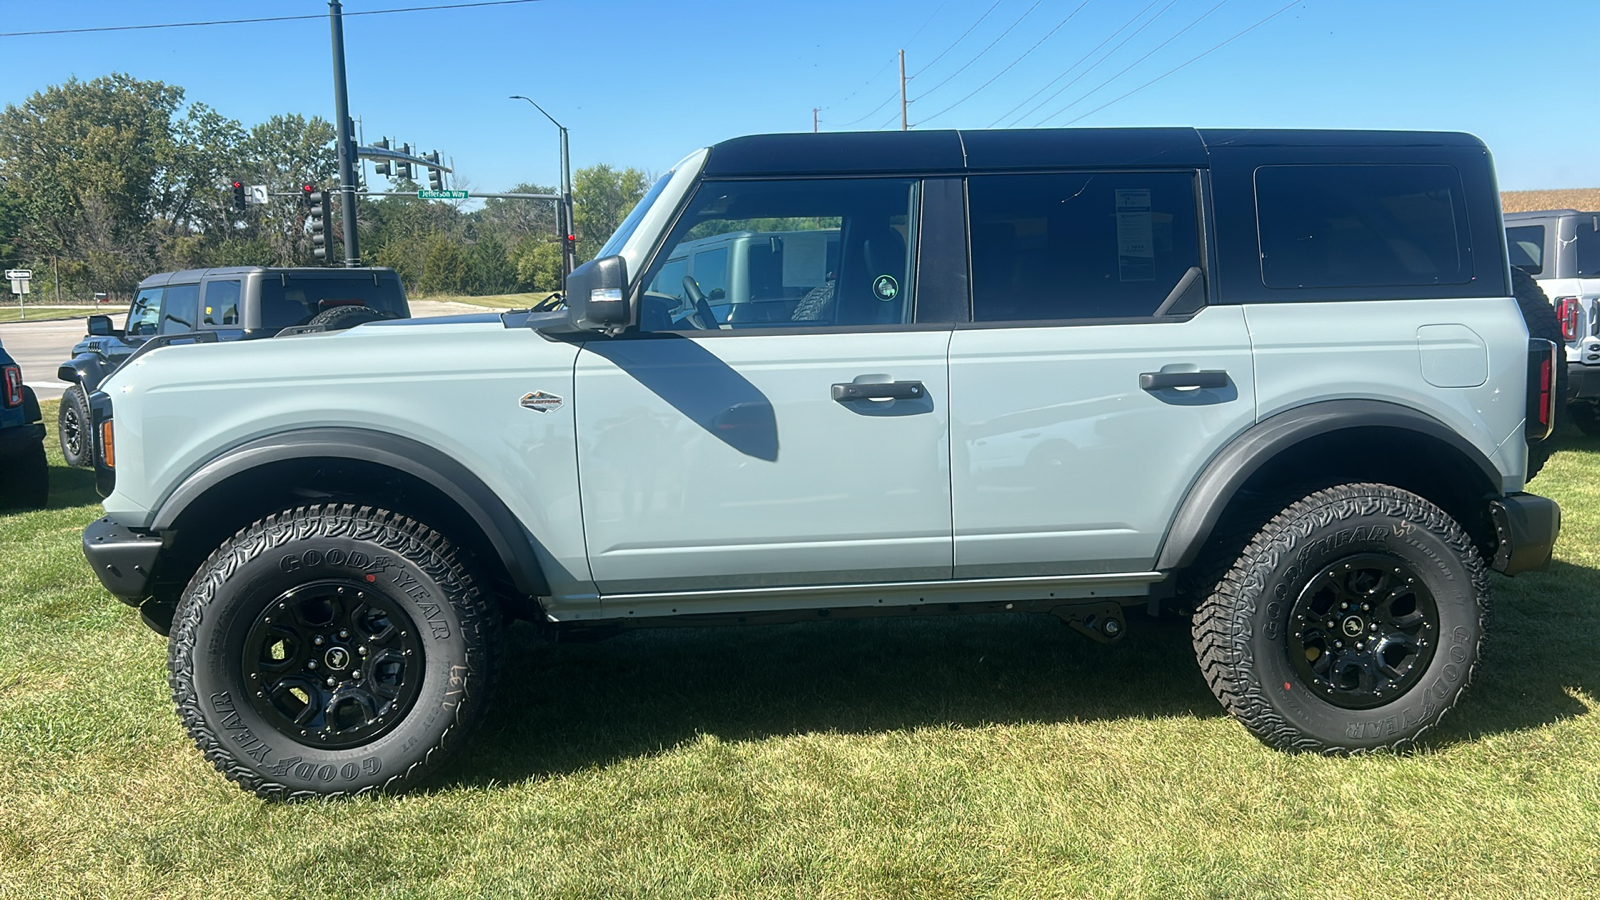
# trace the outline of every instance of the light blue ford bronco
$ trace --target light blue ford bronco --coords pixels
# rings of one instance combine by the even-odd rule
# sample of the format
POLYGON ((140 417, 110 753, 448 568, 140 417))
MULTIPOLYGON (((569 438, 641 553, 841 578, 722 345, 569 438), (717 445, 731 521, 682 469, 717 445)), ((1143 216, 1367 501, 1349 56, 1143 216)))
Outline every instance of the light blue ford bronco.
POLYGON ((521 617, 553 632, 916 613, 1050 613, 1101 642, 1126 634, 1125 608, 1189 613, 1199 665, 1222 705, 1270 746, 1347 753, 1407 746, 1442 719, 1474 677, 1490 606, 1488 574, 1545 567, 1560 526, 1556 504, 1523 491, 1529 446, 1553 428, 1555 345, 1530 339, 1511 295, 1505 238, 1491 158, 1475 137, 1430 133, 1128 129, 773 135, 734 139, 687 156, 651 188, 595 259, 570 275, 563 310, 396 322, 232 344, 159 347, 122 366, 92 398, 96 462, 106 515, 84 532, 84 551, 104 585, 170 638, 170 681, 179 715, 207 758, 242 787, 270 799, 402 790, 434 771, 478 723, 492 689, 505 623, 521 617), (713 299, 695 273, 742 272, 713 299))

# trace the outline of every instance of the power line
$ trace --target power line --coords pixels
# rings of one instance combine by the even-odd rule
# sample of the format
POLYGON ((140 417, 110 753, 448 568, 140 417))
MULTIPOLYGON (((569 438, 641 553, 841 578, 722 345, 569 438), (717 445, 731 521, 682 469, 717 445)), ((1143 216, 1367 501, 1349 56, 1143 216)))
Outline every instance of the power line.
POLYGON ((1078 6, 1030 48, 993 76, 967 95, 938 112, 923 118, 924 123, 944 114, 955 108, 986 88, 1032 53, 1073 18, 1091 1, 1084 0, 1078 6))
POLYGON ((1159 2, 1159 0, 1150 0, 1149 4, 1138 12, 1121 26, 1105 38, 1097 45, 1067 67, 1059 74, 1011 109, 989 124, 992 127, 1013 114, 1085 62, 1104 46, 1129 27, 1159 2))
POLYGON ((900 95, 897 89, 896 91, 866 114, 854 120, 843 124, 839 127, 844 128, 857 124, 874 115, 886 105, 895 99, 900 95))
MULTIPOLYGON (((97 33, 224 25, 247 24, 319 19, 327 19, 326 14, 284 16, 119 26, 109 26, 0 33, 0 38, 11 37, 97 33)), ((543 0, 481 0, 477 2, 360 11, 347 11, 342 14, 347 17, 413 12, 513 5, 538 2, 543 0)))
POLYGON ((1220 0, 1216 4, 1189 24, 1106 80, 1060 109, 1039 120, 1041 124, 1075 106, 1105 87, 1168 45, 1208 17, 1229 0, 1220 0))
POLYGON ((1041 4, 1044 0, 1035 0, 1034 4, 988 45, 970 60, 933 87, 921 93, 923 98, 934 92, 964 71, 988 52, 1025 19, 1041 4))
POLYGON ((1168 0, 1168 2, 1151 17, 1124 38, 1107 53, 1091 64, 1075 77, 1025 113, 1019 119, 1031 116, 1085 76, 1102 64, 1174 6, 1179 0, 1168 0))
POLYGON ((1094 109, 1075 118, 1065 124, 1070 125, 1106 108, 1156 83, 1229 44, 1305 0, 1291 0, 1291 2, 1259 21, 1229 38, 1174 68, 1094 109))
POLYGON ((927 64, 916 74, 920 74, 935 64, 952 50, 997 8, 1003 0, 996 0, 993 4, 970 26, 953 42, 943 51, 927 64))
MULTIPOLYGON (((890 68, 896 61, 897 57, 891 57, 864 82, 848 95, 837 103, 830 106, 821 107, 821 109, 830 109, 836 106, 841 106, 848 102, 873 83, 882 73, 890 68)), ((928 17, 906 42, 903 46, 909 46, 926 28, 943 7, 948 4, 949 0, 942 0, 928 17)), ((898 90, 893 95, 871 111, 864 115, 841 126, 846 127, 856 124, 872 116, 885 104, 891 101, 898 96, 898 90)))

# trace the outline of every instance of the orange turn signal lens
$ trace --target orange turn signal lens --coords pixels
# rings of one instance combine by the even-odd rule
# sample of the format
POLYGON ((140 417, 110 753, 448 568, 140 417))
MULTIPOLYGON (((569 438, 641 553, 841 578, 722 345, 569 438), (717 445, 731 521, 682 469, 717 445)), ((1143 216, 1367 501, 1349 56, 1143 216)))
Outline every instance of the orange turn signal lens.
POLYGON ((102 453, 105 465, 109 468, 115 468, 115 456, 113 436, 112 420, 106 420, 100 425, 102 453))

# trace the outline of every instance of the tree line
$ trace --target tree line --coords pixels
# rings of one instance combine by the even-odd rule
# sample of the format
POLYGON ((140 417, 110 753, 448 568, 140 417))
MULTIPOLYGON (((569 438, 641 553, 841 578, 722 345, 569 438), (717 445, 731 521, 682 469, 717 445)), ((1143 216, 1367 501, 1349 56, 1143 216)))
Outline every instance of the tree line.
MULTIPOLYGON (((186 102, 181 87, 116 74, 48 87, 0 112, 0 266, 34 269, 34 293, 52 296, 58 271, 62 298, 87 299, 94 291, 126 295, 143 277, 162 271, 230 265, 315 265, 300 185, 332 186, 338 173, 335 129, 323 118, 287 112, 248 127, 200 102, 186 102), (236 209, 231 186, 233 179, 270 186, 269 203, 236 209)), ((546 201, 491 199, 468 213, 458 203, 395 197, 358 199, 359 237, 364 264, 394 267, 414 294, 487 294, 553 290, 559 287, 561 254, 554 205, 546 201)), ((578 259, 590 259, 647 187, 646 175, 637 169, 595 165, 573 173, 578 259)), ((555 193, 554 187, 523 182, 506 192, 555 193)), ((415 182, 394 180, 388 190, 414 193, 415 182)), ((344 224, 334 203, 333 235, 341 238, 344 224)))

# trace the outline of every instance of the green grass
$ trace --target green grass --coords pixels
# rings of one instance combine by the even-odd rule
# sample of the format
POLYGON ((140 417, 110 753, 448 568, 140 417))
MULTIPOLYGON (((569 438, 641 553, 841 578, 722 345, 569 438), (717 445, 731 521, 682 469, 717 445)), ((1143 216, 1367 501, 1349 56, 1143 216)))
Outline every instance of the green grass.
POLYGON ((45 321, 72 318, 85 318, 96 313, 115 314, 126 312, 126 304, 115 307, 108 306, 99 308, 86 307, 68 308, 40 308, 30 305, 21 309, 13 305, 0 306, 0 323, 45 321))
POLYGON ((528 308, 552 295, 547 292, 491 295, 463 295, 451 294, 429 295, 411 295, 409 299, 460 303, 491 308, 507 309, 528 308))
POLYGON ((55 465, 51 509, 0 519, 0 897, 863 897, 1551 897, 1593 894, 1600 868, 1600 522, 1600 441, 1570 438, 1533 487, 1561 502, 1566 521, 1552 572, 1495 580, 1498 619, 1480 681, 1426 749, 1410 755, 1344 759, 1281 755, 1260 745, 1220 711, 1197 673, 1182 622, 1134 617, 1122 645, 1097 646, 1051 620, 1029 616, 869 621, 740 629, 642 632, 595 644, 542 644, 527 626, 514 627, 504 679, 485 727, 437 785, 403 798, 270 806, 242 793, 210 769, 180 729, 167 693, 164 643, 97 585, 78 551, 79 530, 98 514, 89 474, 55 465))

